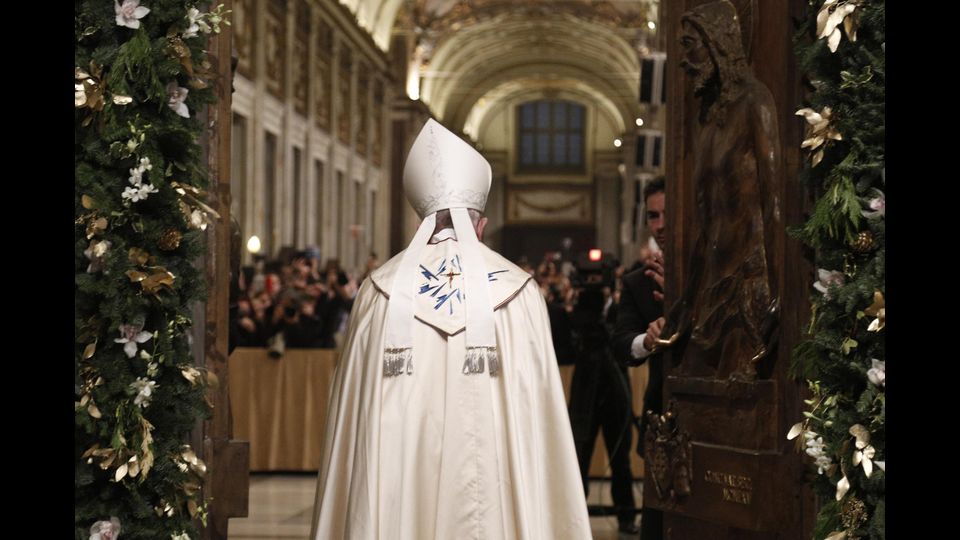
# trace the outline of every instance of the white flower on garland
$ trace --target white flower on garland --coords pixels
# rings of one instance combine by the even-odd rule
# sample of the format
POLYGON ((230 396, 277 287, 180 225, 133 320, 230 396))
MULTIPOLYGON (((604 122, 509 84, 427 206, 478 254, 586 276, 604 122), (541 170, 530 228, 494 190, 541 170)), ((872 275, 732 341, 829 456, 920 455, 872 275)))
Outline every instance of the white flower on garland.
POLYGON ((150 184, 144 184, 139 187, 139 198, 142 200, 147 198, 149 194, 158 192, 157 188, 150 184))
POLYGON ((104 258, 112 243, 108 240, 95 240, 90 243, 88 248, 84 251, 84 255, 91 261, 87 269, 87 273, 94 273, 103 270, 104 266, 104 258))
POLYGON ((864 217, 868 219, 885 218, 885 194, 880 190, 873 187, 873 190, 875 197, 869 199, 867 203, 871 211, 863 210, 861 212, 864 217))
POLYGON ((141 0, 124 0, 122 5, 116 0, 115 1, 116 25, 123 26, 133 29, 138 29, 140 26, 140 19, 150 13, 150 9, 139 5, 141 0))
POLYGON ((172 82, 167 85, 168 105, 175 113, 185 118, 189 118, 190 116, 188 108, 185 103, 188 93, 188 89, 181 87, 175 82, 172 82))
POLYGON ((229 10, 224 11, 224 4, 219 4, 215 9, 206 14, 206 18, 209 25, 207 32, 211 31, 215 33, 220 33, 220 24, 222 23, 228 26, 231 25, 230 21, 225 16, 233 11, 229 10))
POLYGON ((146 137, 145 132, 139 129, 132 123, 130 123, 130 129, 133 136, 127 141, 126 146, 129 153, 131 154, 144 142, 146 137))
POLYGON ((130 175, 128 179, 129 183, 134 186, 140 186, 142 182, 142 177, 144 170, 142 167, 138 167, 129 169, 130 175))
POLYGON ((224 11, 224 4, 219 4, 215 9, 207 13, 201 13, 195 8, 190 8, 187 12, 186 18, 188 22, 188 28, 181 36, 186 39, 198 36, 198 31, 206 34, 220 32, 220 24, 230 25, 230 21, 224 18, 231 10, 224 11))
POLYGON ((822 269, 818 269, 818 281, 813 284, 813 287, 824 295, 826 299, 830 299, 829 289, 832 287, 837 287, 841 286, 845 283, 845 279, 843 273, 838 271, 830 271, 822 269))
POLYGON ((188 29, 184 32, 182 37, 185 39, 195 37, 197 36, 197 32, 200 28, 199 22, 202 22, 202 17, 196 8, 190 8, 187 13, 186 17, 189 24, 188 29))
POLYGON ((140 191, 138 187, 126 187, 121 195, 123 199, 128 200, 132 202, 136 202, 140 200, 140 191))
POLYGON ((823 474, 832 464, 832 460, 827 454, 825 444, 821 436, 812 431, 807 431, 803 434, 806 441, 806 452, 809 456, 813 457, 818 468, 818 474, 823 474))
POLYGON ((131 202, 137 202, 141 200, 145 200, 149 194, 157 192, 156 188, 149 184, 132 187, 127 187, 122 194, 122 198, 131 202))
POLYGON ((180 533, 182 534, 176 535, 171 535, 171 540, 191 540, 189 535, 185 532, 180 533))
POLYGON ((194 209, 190 215, 190 226, 197 229, 205 230, 209 221, 205 213, 198 209, 194 209))
POLYGON ((111 517, 110 521, 97 521, 91 526, 89 540, 117 540, 121 531, 121 525, 119 519, 116 517, 111 517))
POLYGON ((140 377, 130 384, 130 388, 137 392, 134 403, 142 408, 149 406, 153 392, 157 386, 156 382, 142 377, 140 377))
POLYGON ((138 348, 137 343, 144 343, 153 337, 153 333, 142 331, 142 325, 121 324, 118 330, 122 337, 115 339, 115 343, 124 343, 123 349, 128 358, 133 358, 137 353, 138 348))
POLYGON ((870 382, 878 387, 885 388, 885 361, 880 361, 876 359, 871 359, 872 367, 867 370, 867 377, 870 382))
POLYGON ((143 173, 153 168, 149 158, 143 157, 140 161, 138 167, 129 169, 130 175, 128 180, 133 187, 126 187, 121 196, 125 201, 136 202, 147 199, 150 194, 158 192, 157 188, 150 184, 143 184, 143 173))

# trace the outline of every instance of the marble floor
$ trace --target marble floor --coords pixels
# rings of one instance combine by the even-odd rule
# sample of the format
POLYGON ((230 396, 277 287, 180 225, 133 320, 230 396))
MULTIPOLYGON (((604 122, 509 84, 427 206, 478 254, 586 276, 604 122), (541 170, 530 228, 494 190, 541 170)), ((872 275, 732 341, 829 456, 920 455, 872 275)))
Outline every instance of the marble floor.
MULTIPOLYGON (((229 523, 229 540, 305 540, 309 537, 315 491, 316 476, 312 474, 253 474, 250 479, 249 516, 245 518, 232 518, 229 523)), ((615 516, 592 516, 590 519, 595 540, 616 540, 637 538, 637 536, 619 535, 617 531, 617 522, 615 516)), ((591 484, 588 506, 612 506, 609 482, 595 479, 591 484)), ((642 482, 637 482, 634 487, 635 499, 638 506, 641 502, 642 482)))

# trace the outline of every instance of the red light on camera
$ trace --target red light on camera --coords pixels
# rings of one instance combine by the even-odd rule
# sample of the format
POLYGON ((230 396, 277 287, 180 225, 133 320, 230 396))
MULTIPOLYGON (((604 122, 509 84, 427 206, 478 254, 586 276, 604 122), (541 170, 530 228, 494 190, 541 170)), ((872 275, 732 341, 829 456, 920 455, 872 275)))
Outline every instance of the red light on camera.
POLYGON ((602 260, 602 250, 598 249, 590 249, 588 255, 590 261, 595 262, 602 260))

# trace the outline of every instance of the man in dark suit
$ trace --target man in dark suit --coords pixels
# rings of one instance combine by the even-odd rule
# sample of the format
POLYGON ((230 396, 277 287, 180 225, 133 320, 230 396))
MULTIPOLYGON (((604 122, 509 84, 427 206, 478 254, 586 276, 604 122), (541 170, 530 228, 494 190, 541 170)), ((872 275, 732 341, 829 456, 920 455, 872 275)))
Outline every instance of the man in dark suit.
MULTIPOLYGON (((662 355, 655 352, 655 344, 663 326, 663 261, 661 247, 665 241, 665 179, 659 176, 644 187, 645 221, 653 239, 643 267, 623 275, 623 284, 612 344, 615 356, 627 365, 640 365, 649 360, 649 378, 644 398, 639 431, 638 453, 642 454, 644 435, 647 427, 646 411, 662 412, 662 394, 663 382, 662 355)), ((663 521, 662 512, 647 507, 646 500, 649 494, 645 493, 641 522, 640 540, 658 540, 663 538, 662 525, 663 521)))

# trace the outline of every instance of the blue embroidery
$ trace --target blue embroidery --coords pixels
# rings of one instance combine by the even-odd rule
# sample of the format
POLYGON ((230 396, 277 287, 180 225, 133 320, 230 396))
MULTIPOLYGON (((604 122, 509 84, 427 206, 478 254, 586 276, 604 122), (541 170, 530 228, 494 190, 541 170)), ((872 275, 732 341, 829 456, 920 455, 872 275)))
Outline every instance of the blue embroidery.
MULTIPOLYGON (((430 291, 435 289, 438 290, 443 284, 431 286, 428 284, 424 284, 426 285, 421 285, 421 287, 418 293, 419 294, 423 294, 430 291)), ((437 293, 435 292, 430 296, 433 296, 437 293)))
MULTIPOLYGON (((460 289, 456 289, 448 293, 440 296, 438 301, 434 307, 435 310, 439 309, 448 299, 458 293, 460 289)), ((452 315, 453 313, 453 303, 452 300, 449 304, 449 314, 452 315)), ((457 296, 459 300, 459 295, 457 295, 457 296)))
MULTIPOLYGON (((438 310, 446 304, 450 315, 454 315, 454 297, 457 304, 462 304, 466 297, 465 293, 458 288, 452 290, 444 294, 439 294, 448 285, 452 285, 449 279, 449 272, 458 275, 463 274, 463 268, 460 262, 459 255, 455 255, 449 262, 450 270, 446 276, 444 273, 448 268, 446 257, 440 262, 436 271, 432 272, 422 265, 419 265, 421 275, 428 281, 421 284, 417 294, 422 295, 428 294, 432 298, 437 299, 433 309, 438 310)), ((488 281, 492 282, 498 280, 495 275, 509 271, 505 269, 488 272, 488 281)))
POLYGON ((488 272, 488 280, 492 282, 493 281, 497 281, 497 277, 493 277, 497 274, 502 273, 507 271, 505 268, 504 270, 500 270, 491 272, 488 272))
MULTIPOLYGON (((430 298, 435 298, 436 302, 433 309, 438 310, 447 303, 449 315, 453 315, 454 303, 450 298, 455 298, 459 303, 463 303, 463 297, 459 289, 454 289, 444 294, 440 294, 450 283, 444 273, 448 269, 447 259, 443 258, 439 263, 436 270, 432 272, 420 264, 421 273, 428 281, 421 284, 418 293, 420 295, 428 294, 430 298), (435 281, 439 281, 439 283, 430 283, 435 281)), ((459 259, 456 255, 450 262, 450 272, 457 274, 461 273, 460 268, 459 259)))
POLYGON ((422 270, 421 274, 425 277, 431 280, 435 280, 439 279, 422 265, 419 265, 420 269, 422 270))

